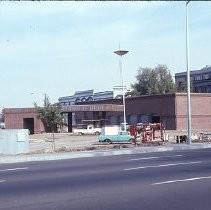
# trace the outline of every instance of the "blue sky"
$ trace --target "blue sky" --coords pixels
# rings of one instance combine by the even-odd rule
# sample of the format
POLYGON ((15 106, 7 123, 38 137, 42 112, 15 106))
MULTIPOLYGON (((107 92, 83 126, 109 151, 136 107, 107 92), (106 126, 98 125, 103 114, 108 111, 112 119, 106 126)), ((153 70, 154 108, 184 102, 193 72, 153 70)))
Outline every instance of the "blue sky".
MULTIPOLYGON (((1 87, 0 108, 7 107, 32 107, 34 102, 41 103, 46 92, 52 102, 56 102, 60 96, 72 95, 77 90, 95 89, 95 92, 108 90, 112 90, 113 86, 120 84, 119 60, 113 52, 119 48, 119 42, 122 48, 130 51, 123 57, 123 65, 125 82, 128 86, 134 82, 139 67, 153 67, 158 64, 166 64, 173 75, 177 72, 185 71, 185 2, 170 1, 125 2, 121 1, 117 2, 106 1, 102 2, 41 2, 0 2, 0 63, 1 87)), ((211 43, 211 1, 189 2, 189 20, 190 70, 200 69, 206 65, 211 65, 210 55, 211 43)))

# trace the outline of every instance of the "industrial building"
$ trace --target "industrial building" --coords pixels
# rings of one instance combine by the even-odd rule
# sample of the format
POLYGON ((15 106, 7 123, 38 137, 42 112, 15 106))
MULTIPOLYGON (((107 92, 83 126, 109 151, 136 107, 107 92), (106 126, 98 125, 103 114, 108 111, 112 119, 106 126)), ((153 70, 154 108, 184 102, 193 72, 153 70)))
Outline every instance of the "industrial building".
MULTIPOLYGON (((60 97, 58 100, 61 105, 66 106, 74 104, 81 102, 98 101, 109 99, 117 99, 122 97, 122 86, 114 86, 112 91, 94 92, 94 89, 82 91, 77 91, 73 94, 75 95, 60 97)), ((124 87, 125 93, 130 91, 130 88, 129 90, 126 86, 124 87)))
MULTIPOLYGON (((175 93, 173 94, 133 97, 126 98, 126 116, 128 124, 145 123, 152 122, 150 123, 162 122, 167 130, 187 130, 187 94, 183 93, 175 93)), ((120 125, 123 121, 123 108, 121 99, 105 99, 107 100, 91 101, 79 102, 73 105, 66 105, 62 107, 62 113, 68 115, 68 131, 71 132, 73 123, 72 116, 74 115, 77 123, 89 123, 91 122, 100 124, 100 126, 107 125, 120 125)), ((192 129, 202 131, 211 131, 211 93, 192 93, 191 96, 192 120, 192 129)), ((26 128, 30 129, 31 133, 39 133, 44 131, 41 121, 37 119, 35 109, 33 108, 19 108, 14 109, 4 109, 5 117, 5 128, 26 128)))

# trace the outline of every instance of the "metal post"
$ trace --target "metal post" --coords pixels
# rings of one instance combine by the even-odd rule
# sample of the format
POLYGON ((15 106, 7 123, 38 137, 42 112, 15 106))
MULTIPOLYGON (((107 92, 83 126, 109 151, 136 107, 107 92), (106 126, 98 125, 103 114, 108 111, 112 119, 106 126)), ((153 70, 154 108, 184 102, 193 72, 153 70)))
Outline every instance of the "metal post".
POLYGON ((118 49, 120 50, 114 51, 115 54, 119 55, 119 62, 120 70, 121 78, 122 88, 122 92, 123 108, 123 119, 124 127, 124 131, 126 131, 126 113, 125 102, 125 98, 124 83, 124 78, 122 64, 122 56, 129 52, 129 51, 122 50, 118 49))
POLYGON ((188 28, 188 5, 189 1, 187 1, 186 4, 186 59, 187 75, 187 105, 188 121, 188 144, 189 144, 193 143, 191 141, 191 108, 190 91, 190 79, 189 62, 189 45, 188 28))
POLYGON ((126 131, 126 117, 125 102, 125 98, 124 83, 124 78, 122 64, 122 56, 120 56, 119 59, 120 70, 121 76, 122 90, 122 95, 123 99, 122 97, 123 103, 123 119, 124 127, 124 131, 126 131))

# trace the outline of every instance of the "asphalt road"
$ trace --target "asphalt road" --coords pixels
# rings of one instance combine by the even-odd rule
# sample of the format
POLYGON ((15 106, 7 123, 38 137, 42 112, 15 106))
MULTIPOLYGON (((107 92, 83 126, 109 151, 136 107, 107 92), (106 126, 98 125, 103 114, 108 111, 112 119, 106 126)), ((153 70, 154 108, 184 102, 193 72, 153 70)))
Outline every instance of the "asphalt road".
POLYGON ((13 209, 28 210, 33 209, 46 210, 50 209, 93 210, 187 210, 211 210, 211 149, 204 149, 202 150, 192 150, 175 152, 150 153, 131 155, 126 155, 103 157, 84 158, 76 159, 39 162, 32 162, 13 164, 4 164, 0 165, 0 209, 13 209))

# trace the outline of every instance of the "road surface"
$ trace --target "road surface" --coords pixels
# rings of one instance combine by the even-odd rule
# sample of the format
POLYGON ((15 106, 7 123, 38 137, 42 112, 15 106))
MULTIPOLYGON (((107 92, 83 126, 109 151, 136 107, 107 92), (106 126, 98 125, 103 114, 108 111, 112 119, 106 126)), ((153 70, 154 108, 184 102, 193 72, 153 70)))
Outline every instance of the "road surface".
POLYGON ((38 162, 32 162, 13 164, 0 164, 0 209, 41 210, 55 209, 86 210, 189 210, 211 210, 211 149, 204 149, 202 150, 195 150, 139 154, 102 157, 83 158, 67 160, 62 160, 38 162))

